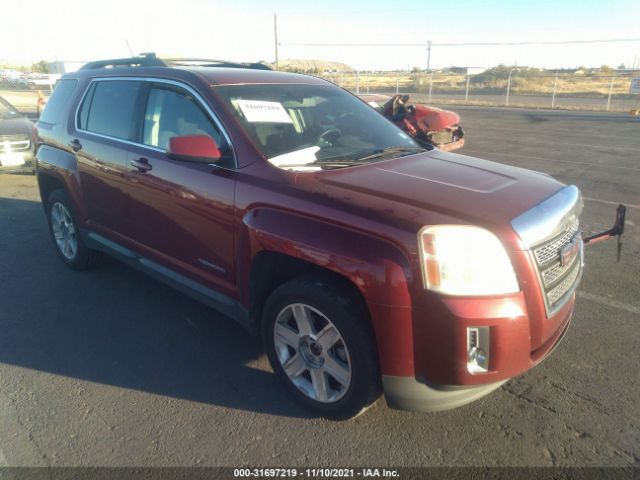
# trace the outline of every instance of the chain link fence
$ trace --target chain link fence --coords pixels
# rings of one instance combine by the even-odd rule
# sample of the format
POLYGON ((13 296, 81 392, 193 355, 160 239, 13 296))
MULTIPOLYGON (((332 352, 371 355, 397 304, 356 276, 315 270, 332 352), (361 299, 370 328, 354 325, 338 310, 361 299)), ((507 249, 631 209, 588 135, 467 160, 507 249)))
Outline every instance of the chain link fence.
POLYGON ((640 95, 629 93, 631 78, 640 76, 640 72, 588 73, 559 74, 519 72, 514 69, 499 76, 482 73, 475 74, 393 72, 365 72, 324 73, 322 77, 357 94, 379 94, 392 95, 397 93, 410 94, 412 102, 425 103, 458 104, 572 109, 581 110, 620 111, 628 112, 640 108, 640 95))

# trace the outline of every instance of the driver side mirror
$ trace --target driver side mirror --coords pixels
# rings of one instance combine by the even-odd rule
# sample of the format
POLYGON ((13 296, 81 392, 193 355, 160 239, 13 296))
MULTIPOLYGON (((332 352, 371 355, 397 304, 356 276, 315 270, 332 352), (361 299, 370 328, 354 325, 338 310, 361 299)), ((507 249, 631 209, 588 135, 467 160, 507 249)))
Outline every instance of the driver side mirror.
POLYGON ((222 156, 219 148, 215 141, 209 135, 199 135, 188 135, 172 137, 169 140, 169 144, 165 155, 172 159, 182 161, 204 163, 216 163, 222 156))

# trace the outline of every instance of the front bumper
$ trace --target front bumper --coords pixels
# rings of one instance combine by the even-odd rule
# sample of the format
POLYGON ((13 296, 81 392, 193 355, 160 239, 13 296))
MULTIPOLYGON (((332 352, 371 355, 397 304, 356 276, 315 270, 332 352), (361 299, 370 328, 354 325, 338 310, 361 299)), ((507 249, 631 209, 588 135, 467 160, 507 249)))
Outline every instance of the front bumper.
POLYGON ((540 343, 532 343, 532 333, 530 329, 530 319, 526 314, 522 293, 511 298, 474 300, 470 299, 450 300, 427 330, 424 322, 413 322, 414 361, 412 375, 383 368, 382 379, 385 397, 389 407, 408 410, 431 412, 459 407, 487 395, 512 378, 529 370, 541 362, 555 349, 569 329, 573 311, 574 297, 552 318, 545 318, 544 322, 549 329, 540 337, 540 343), (488 371, 477 373, 469 370, 467 363, 467 327, 489 327, 490 335, 490 357, 488 371))
POLYGON ((13 161, 8 164, 3 164, 0 158, 0 173, 18 173, 35 172, 35 157, 32 152, 28 151, 29 152, 15 152, 18 153, 23 153, 22 163, 16 163, 13 161))
POLYGON ((487 395, 503 385, 507 380, 482 385, 468 386, 454 386, 430 385, 425 381, 410 377, 389 376, 383 375, 382 380, 385 398, 389 407, 402 410, 433 412, 457 408, 487 395))
POLYGON ((461 138, 457 140, 449 143, 438 144, 434 145, 441 150, 446 151, 451 151, 459 149, 463 147, 465 143, 465 142, 464 138, 461 138))

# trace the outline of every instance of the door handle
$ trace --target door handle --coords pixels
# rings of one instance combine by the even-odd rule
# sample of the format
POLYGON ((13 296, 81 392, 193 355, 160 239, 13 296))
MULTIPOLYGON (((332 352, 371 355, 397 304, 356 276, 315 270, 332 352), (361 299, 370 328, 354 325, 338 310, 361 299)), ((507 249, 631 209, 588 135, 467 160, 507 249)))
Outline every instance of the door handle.
POLYGON ((82 146, 79 140, 77 139, 73 139, 69 144, 69 145, 75 153, 82 149, 82 146))
POLYGON ((140 173, 144 173, 150 171, 152 168, 152 166, 146 158, 140 158, 138 159, 133 159, 130 161, 130 165, 136 168, 140 173))

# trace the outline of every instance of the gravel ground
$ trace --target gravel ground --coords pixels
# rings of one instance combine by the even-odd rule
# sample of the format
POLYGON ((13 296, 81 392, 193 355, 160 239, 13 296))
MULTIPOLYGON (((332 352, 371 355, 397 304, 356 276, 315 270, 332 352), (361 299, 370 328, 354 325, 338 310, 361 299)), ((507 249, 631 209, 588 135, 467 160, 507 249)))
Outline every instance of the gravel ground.
POLYGON ((310 418, 288 398, 272 374, 258 341, 246 335, 237 325, 184 296, 112 260, 99 269, 82 274, 66 269, 53 252, 33 176, 0 176, 0 466, 46 466, 75 465, 146 466, 245 465, 302 466, 371 465, 386 466, 547 466, 640 465, 639 339, 640 305, 640 119, 624 115, 460 107, 468 142, 461 153, 549 172, 564 182, 578 184, 585 197, 584 227, 591 231, 611 225, 617 201, 629 204, 628 221, 621 263, 615 263, 615 243, 608 242, 587 248, 586 268, 571 329, 559 348, 543 363, 486 398, 456 410, 433 414, 392 411, 381 401, 359 418, 342 423, 310 418))

